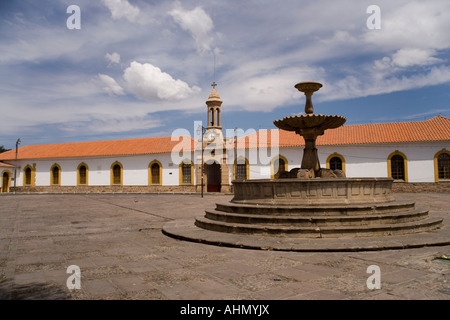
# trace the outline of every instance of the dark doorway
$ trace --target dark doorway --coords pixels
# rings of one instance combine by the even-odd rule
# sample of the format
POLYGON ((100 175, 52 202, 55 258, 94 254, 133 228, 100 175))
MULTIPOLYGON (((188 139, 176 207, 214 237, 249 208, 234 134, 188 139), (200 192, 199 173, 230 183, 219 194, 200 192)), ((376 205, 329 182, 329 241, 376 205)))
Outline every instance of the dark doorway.
POLYGON ((0 191, 3 192, 8 192, 9 184, 9 174, 6 172, 3 173, 2 182, 2 189, 0 191))
POLYGON ((221 184, 221 169, 219 164, 217 163, 212 163, 214 164, 207 165, 207 192, 220 192, 221 184))

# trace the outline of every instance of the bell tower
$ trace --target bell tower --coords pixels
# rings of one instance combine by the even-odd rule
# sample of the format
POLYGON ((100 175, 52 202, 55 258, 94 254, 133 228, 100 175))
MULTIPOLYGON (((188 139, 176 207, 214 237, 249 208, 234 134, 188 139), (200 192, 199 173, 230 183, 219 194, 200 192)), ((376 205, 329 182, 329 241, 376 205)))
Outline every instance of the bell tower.
MULTIPOLYGON (((204 137, 203 144, 200 144, 202 148, 203 160, 198 163, 203 163, 203 169, 201 171, 202 165, 199 165, 197 169, 197 181, 200 182, 202 177, 201 172, 203 171, 203 180, 206 181, 206 188, 207 192, 218 192, 227 193, 231 192, 228 163, 227 162, 227 155, 226 142, 223 135, 221 123, 221 109, 222 101, 216 89, 217 84, 213 81, 212 86, 213 88, 206 102, 207 108, 207 125, 204 137)), ((197 184, 197 192, 201 186, 201 185, 197 184)))
POLYGON ((221 106, 223 101, 221 100, 219 95, 216 89, 215 88, 217 85, 214 81, 212 85, 213 88, 206 103, 207 104, 208 120, 208 124, 207 129, 217 129, 221 130, 221 106))

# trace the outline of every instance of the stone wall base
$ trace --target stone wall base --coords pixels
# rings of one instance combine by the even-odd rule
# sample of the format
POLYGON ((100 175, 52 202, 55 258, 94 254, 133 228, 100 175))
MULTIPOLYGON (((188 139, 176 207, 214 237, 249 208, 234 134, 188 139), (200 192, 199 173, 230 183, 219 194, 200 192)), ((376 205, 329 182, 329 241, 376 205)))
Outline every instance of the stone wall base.
MULTIPOLYGON (((26 187, 16 187, 17 193, 200 193, 200 187, 196 188, 196 186, 28 186, 26 187)), ((392 192, 404 192, 408 193, 421 192, 436 192, 441 193, 446 192, 450 192, 450 180, 449 182, 429 183, 400 183, 394 182, 392 185, 392 192)), ((9 188, 9 193, 14 193, 14 187, 9 188)), ((230 193, 233 193, 233 186, 230 186, 230 193)), ((206 187, 204 190, 206 194, 206 187)))
POLYGON ((449 192, 450 194, 450 180, 449 182, 427 183, 401 183, 394 182, 392 185, 392 191, 400 193, 403 192, 409 193, 428 192, 436 192, 440 193, 449 192))
MULTIPOLYGON (((35 186, 17 187, 16 193, 196 193, 195 186, 155 186, 150 186, 35 186)), ((14 188, 10 188, 10 193, 14 192, 14 188)))

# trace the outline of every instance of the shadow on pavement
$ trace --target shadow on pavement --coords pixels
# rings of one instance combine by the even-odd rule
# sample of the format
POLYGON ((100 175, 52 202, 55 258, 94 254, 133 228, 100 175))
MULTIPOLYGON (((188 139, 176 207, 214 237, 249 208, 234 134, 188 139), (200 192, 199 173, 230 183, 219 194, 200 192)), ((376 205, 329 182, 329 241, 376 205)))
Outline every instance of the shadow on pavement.
POLYGON ((62 288, 54 284, 34 282, 28 284, 24 284, 20 285, 16 284, 11 280, 5 280, 0 283, 0 300, 62 300, 71 299, 70 293, 68 293, 66 288, 62 288))

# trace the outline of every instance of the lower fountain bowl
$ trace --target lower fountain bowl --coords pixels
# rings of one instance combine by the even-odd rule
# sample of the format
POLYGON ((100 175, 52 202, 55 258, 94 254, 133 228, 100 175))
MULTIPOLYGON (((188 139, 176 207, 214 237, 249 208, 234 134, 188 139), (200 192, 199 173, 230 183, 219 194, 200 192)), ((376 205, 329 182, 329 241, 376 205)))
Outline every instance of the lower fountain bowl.
POLYGON ((381 203, 395 200, 391 193, 393 178, 334 178, 326 179, 322 178, 312 179, 264 179, 240 181, 233 181, 234 191, 234 197, 231 201, 236 203, 249 204, 301 205, 347 204, 370 203, 381 203))

